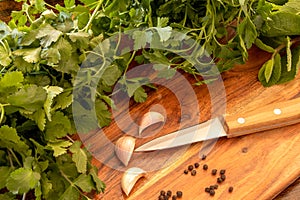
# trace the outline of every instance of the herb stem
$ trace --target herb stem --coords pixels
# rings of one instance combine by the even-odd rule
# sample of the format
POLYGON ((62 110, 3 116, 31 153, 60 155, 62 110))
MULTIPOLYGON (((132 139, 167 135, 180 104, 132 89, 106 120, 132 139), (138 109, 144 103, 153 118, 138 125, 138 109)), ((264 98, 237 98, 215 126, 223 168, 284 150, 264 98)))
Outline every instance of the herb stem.
POLYGON ((55 8, 57 7, 52 6, 52 5, 45 2, 45 5, 52 9, 58 10, 55 8))
POLYGON ((128 62, 124 71, 123 77, 125 78, 126 77, 126 73, 130 64, 134 58, 136 53, 136 51, 133 51, 133 52, 128 62))
POLYGON ((69 135, 65 136, 73 143, 75 142, 69 135))
POLYGON ((8 148, 9 151, 14 158, 18 165, 21 167, 22 165, 17 157, 11 148, 8 148))
POLYGON ((83 29, 83 31, 88 32, 88 30, 97 13, 101 6, 104 0, 99 0, 99 1, 94 11, 93 12, 91 17, 86 25, 83 29))
POLYGON ((14 168, 14 165, 12 160, 10 151, 8 149, 7 151, 10 164, 11 167, 14 168))
POLYGON ((26 194, 28 193, 24 193, 22 197, 22 200, 25 200, 26 198, 26 194))

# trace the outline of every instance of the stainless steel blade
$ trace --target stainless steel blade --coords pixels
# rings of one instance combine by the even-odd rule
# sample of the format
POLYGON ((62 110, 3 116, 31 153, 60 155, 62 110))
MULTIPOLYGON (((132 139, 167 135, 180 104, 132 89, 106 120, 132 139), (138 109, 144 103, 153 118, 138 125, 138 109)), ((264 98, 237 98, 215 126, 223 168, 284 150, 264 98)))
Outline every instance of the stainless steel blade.
POLYGON ((220 118, 215 118, 205 122, 188 128, 182 129, 172 133, 166 135, 155 139, 149 142, 144 144, 136 149, 134 150, 137 151, 147 151, 160 150, 168 148, 176 147, 201 141, 208 140, 221 137, 226 136, 226 132, 224 129, 223 124, 220 118))

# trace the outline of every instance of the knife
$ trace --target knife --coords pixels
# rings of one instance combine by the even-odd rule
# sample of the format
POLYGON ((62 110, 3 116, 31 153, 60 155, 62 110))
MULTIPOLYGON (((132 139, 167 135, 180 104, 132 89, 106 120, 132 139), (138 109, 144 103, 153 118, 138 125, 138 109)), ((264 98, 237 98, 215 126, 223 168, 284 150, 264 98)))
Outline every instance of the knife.
POLYGON ((230 138, 263 131, 295 124, 300 122, 300 98, 284 101, 286 102, 275 103, 256 109, 252 111, 235 114, 236 115, 221 116, 209 120, 203 123, 192 126, 188 128, 182 129, 166 135, 157 138, 135 149, 135 151, 148 151, 159 150, 176 147, 197 142, 214 139, 221 137, 225 137, 230 138))

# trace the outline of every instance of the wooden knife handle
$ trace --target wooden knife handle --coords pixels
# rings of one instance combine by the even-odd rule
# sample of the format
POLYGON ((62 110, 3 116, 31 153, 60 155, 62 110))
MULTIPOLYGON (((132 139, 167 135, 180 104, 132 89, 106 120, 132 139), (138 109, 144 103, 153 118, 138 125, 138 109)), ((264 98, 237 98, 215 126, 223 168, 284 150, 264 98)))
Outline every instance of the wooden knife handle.
POLYGON ((262 131, 277 128, 286 126, 300 122, 300 97, 295 99, 286 101, 272 104, 256 109, 250 112, 241 113, 233 116, 225 116, 225 124, 227 127, 227 137, 234 137, 262 131))

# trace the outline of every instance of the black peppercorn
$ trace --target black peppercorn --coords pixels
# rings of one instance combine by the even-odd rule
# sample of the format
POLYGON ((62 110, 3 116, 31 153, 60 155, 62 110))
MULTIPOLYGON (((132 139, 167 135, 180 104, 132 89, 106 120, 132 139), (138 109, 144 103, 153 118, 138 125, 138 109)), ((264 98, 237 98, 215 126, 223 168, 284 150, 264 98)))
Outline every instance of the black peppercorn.
POLYGON ((206 159, 206 155, 203 154, 201 159, 204 160, 206 159))
POLYGON ((189 171, 192 171, 194 167, 192 166, 194 165, 189 165, 188 168, 189 171))
POLYGON ((224 182, 223 181, 221 177, 219 177, 218 179, 217 177, 217 182, 220 183, 224 182))
POLYGON ((172 191, 168 190, 167 192, 167 196, 171 197, 172 195, 172 191))
POLYGON ((198 168, 200 166, 199 163, 195 163, 194 166, 196 168, 198 168))
POLYGON ((176 194, 175 196, 174 194, 172 197, 172 200, 176 200, 177 198, 176 194))
POLYGON ((214 190, 210 190, 209 193, 212 197, 213 196, 215 195, 215 191, 214 190))
POLYGON ((228 190, 230 193, 233 191, 233 187, 231 185, 228 190))
POLYGON ((184 174, 188 174, 188 170, 184 170, 184 174))
POLYGON ((177 191, 176 194, 178 198, 181 198, 183 195, 182 191, 177 191))
POLYGON ((220 178, 224 181, 226 178, 225 174, 222 174, 220 178))
POLYGON ((207 170, 208 169, 208 165, 206 164, 204 164, 203 167, 204 170, 207 170))
POLYGON ((210 192, 210 188, 208 187, 206 187, 205 190, 205 192, 209 193, 210 192))
POLYGON ((214 189, 218 189, 218 185, 216 183, 214 186, 214 189))
POLYGON ((217 169, 213 169, 211 173, 213 174, 211 175, 216 175, 217 173, 217 169))
POLYGON ((220 172, 221 176, 223 173, 224 175, 226 171, 227 170, 224 169, 220 170, 220 172))
POLYGON ((195 176, 196 174, 196 170, 192 170, 191 173, 192 176, 195 176))
POLYGON ((160 190, 160 195, 164 196, 166 193, 163 189, 161 192, 160 190))
POLYGON ((164 195, 160 195, 158 199, 161 200, 165 200, 165 196, 164 195))

